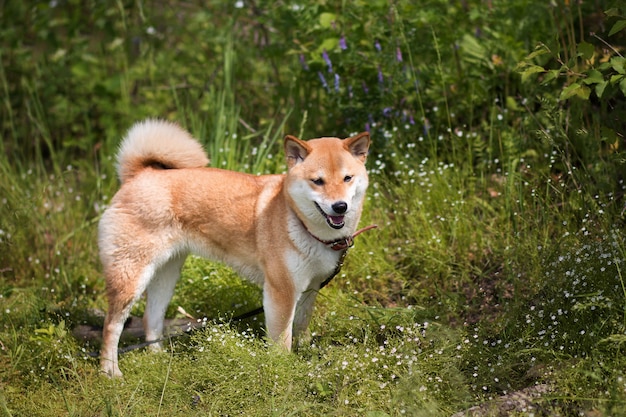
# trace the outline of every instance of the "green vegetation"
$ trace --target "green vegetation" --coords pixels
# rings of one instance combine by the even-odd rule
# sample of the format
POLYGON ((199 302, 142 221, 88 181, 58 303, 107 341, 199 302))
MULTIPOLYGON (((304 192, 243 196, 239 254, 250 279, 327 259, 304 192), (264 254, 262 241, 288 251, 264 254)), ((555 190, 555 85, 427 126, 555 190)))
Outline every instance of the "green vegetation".
POLYGON ((626 243, 624 227, 626 100, 626 11, 618 0, 597 2, 509 0, 477 1, 235 1, 9 1, 0 2, 0 341, 0 415, 228 415, 447 416, 528 387, 547 387, 547 392, 531 406, 510 411, 522 415, 626 415, 626 243), (363 224, 377 223, 379 228, 358 237, 341 274, 320 294, 311 327, 312 342, 284 355, 267 345, 258 319, 238 324, 227 319, 258 306, 261 292, 222 266, 192 257, 187 263, 167 316, 176 317, 178 306, 207 323, 204 329, 172 341, 168 351, 157 355, 138 349, 122 356, 123 381, 111 381, 98 374, 97 360, 87 354, 99 346, 78 341, 71 332, 78 324, 102 324, 96 312, 107 308, 95 241, 98 217, 117 188, 113 159, 120 138, 132 123, 150 116, 178 121, 204 142, 214 165, 255 173, 284 172, 280 141, 283 134, 345 136, 369 128, 375 144, 368 160, 371 182, 363 224))

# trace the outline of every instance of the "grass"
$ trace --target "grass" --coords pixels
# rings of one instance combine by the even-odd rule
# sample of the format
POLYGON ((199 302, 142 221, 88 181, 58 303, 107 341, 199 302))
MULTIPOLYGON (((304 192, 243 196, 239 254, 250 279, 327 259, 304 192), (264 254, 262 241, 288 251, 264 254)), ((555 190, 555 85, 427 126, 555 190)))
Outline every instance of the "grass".
MULTIPOLYGON (((269 8, 249 22, 244 7, 227 11, 238 17, 226 22, 199 12, 184 28, 169 29, 185 10, 165 7, 150 16, 148 8, 101 7, 90 16, 103 39, 87 41, 80 31, 65 34, 71 46, 48 61, 18 61, 28 46, 17 42, 0 55, 4 65, 0 77, 4 91, 0 177, 0 415, 229 415, 446 416, 530 387, 547 386, 549 392, 518 415, 623 415, 626 407, 626 311, 623 148, 600 135, 604 131, 573 110, 550 98, 559 94, 539 82, 531 94, 492 95, 491 85, 517 88, 510 74, 517 63, 510 55, 524 55, 498 16, 515 17, 516 10, 499 3, 482 15, 475 3, 471 22, 450 2, 432 2, 429 9, 415 11, 409 2, 388 10, 376 5, 344 5, 346 13, 363 12, 364 19, 349 25, 337 12, 338 28, 345 24, 348 49, 328 51, 342 87, 320 85, 318 71, 333 80, 323 58, 309 59, 310 70, 301 69, 300 56, 312 57, 316 40, 330 46, 335 28, 309 9, 301 11, 304 24, 291 19, 294 8, 269 8), (289 354, 280 353, 265 340, 261 318, 237 323, 230 318, 261 305, 260 289, 241 281, 230 269, 193 257, 186 263, 167 317, 179 316, 177 306, 207 324, 202 330, 169 341, 166 352, 155 354, 137 349, 121 356, 124 380, 110 381, 99 374, 97 360, 88 354, 99 346, 78 341, 71 332, 78 324, 102 324, 96 312, 105 309, 104 285, 97 256, 96 227, 100 215, 117 188, 112 157, 124 129, 144 115, 178 120, 206 143, 213 165, 255 173, 281 172, 286 170, 279 144, 281 135, 351 134, 367 120, 376 145, 368 160, 370 184, 362 225, 377 223, 379 228, 359 236, 340 274, 320 293, 311 325, 312 339, 289 354), (474 38, 472 56, 446 48, 450 34, 439 27, 454 20, 454 31, 470 34, 483 18, 493 37, 474 38), (56 59, 73 64, 72 75, 81 80, 63 101, 52 92, 63 72, 56 59), (387 16, 416 16, 415 30, 408 29, 411 20, 392 25, 391 34, 384 32, 380 10, 387 16), (361 32, 365 24, 380 36, 380 52, 365 34, 361 45, 347 35, 361 32), (35 79, 19 83, 19 64, 36 66, 35 79), (417 109, 412 123, 402 115, 380 119, 401 106, 417 109), (280 50, 282 31, 302 43, 280 50), (437 43, 433 51, 412 41, 420 34, 437 43), (127 53, 121 40, 136 35, 137 49, 127 53), (266 50, 245 40, 246 34, 269 43, 266 50), (403 50, 407 69, 398 64, 396 46, 403 50), (358 90, 361 79, 370 83, 368 92, 358 90), (494 47, 503 65, 487 53, 494 47), (163 65, 176 59, 187 67, 163 65), (376 85, 379 71, 387 84, 376 85), (371 114, 358 119, 369 105, 371 114), (171 39, 183 39, 175 49, 171 39), (355 87, 348 97, 347 82, 355 87), (341 119, 352 111, 354 119, 341 119)), ((56 44, 58 35, 37 19, 37 31, 24 36, 44 49, 56 44)), ((209 9, 218 17, 229 15, 219 1, 209 9)), ((82 17, 50 10, 70 22, 82 17)), ((6 9, 7 16, 20 13, 17 3, 6 9)), ((532 28, 533 12, 519 21, 532 28)), ((141 316, 143 305, 139 302, 132 314, 141 316)))
MULTIPOLYGON (((102 196, 77 184, 75 168, 65 170, 62 178, 13 175, 15 192, 29 215, 27 231, 6 230, 12 240, 42 235, 32 250, 13 243, 13 254, 30 255, 21 270, 8 272, 24 278, 5 281, 2 291, 3 397, 6 415, 86 415, 194 414, 209 415, 448 415, 482 401, 541 382, 554 383, 554 389, 541 404, 542 409, 566 416, 577 410, 602 410, 608 414, 620 409, 625 402, 622 361, 624 314, 623 262, 625 245, 620 229, 603 229, 604 216, 596 212, 583 214, 580 228, 567 227, 572 218, 581 217, 580 209, 540 214, 546 205, 557 207, 562 198, 549 181, 535 188, 516 173, 502 172, 507 181, 492 177, 481 182, 451 164, 425 159, 416 163, 409 144, 395 156, 397 165, 415 167, 390 176, 372 167, 372 183, 363 223, 376 222, 382 227, 359 237, 342 273, 320 295, 312 325, 313 342, 285 356, 266 344, 257 321, 252 328, 218 320, 256 307, 260 301, 259 289, 242 282, 229 270, 193 257, 188 261, 168 315, 173 316, 178 305, 197 317, 209 317, 207 327, 191 336, 171 341, 169 351, 158 355, 136 350, 123 356, 124 381, 109 381, 98 374, 97 361, 85 354, 98 346, 81 346, 68 331, 73 325, 90 320, 89 309, 104 307, 102 282, 98 275, 92 204, 102 196), (45 233, 56 233, 61 239, 46 245, 45 233), (72 210, 62 210, 71 201, 72 210)), ((611 200, 599 195, 594 201, 600 212, 611 200)), ((370 165, 381 166, 373 154, 370 165)))

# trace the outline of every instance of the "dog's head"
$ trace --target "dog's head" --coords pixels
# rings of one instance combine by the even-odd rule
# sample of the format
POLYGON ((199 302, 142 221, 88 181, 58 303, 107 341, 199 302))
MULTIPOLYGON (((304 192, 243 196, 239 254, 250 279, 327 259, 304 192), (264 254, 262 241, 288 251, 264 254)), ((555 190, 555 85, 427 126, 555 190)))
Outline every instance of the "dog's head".
POLYGON ((322 239, 332 239, 353 233, 359 221, 364 197, 368 184, 368 179, 365 164, 370 144, 369 133, 365 132, 346 139, 330 138, 321 138, 304 141, 292 136, 286 136, 284 144, 288 167, 287 182, 287 192, 293 207, 308 229, 322 239))

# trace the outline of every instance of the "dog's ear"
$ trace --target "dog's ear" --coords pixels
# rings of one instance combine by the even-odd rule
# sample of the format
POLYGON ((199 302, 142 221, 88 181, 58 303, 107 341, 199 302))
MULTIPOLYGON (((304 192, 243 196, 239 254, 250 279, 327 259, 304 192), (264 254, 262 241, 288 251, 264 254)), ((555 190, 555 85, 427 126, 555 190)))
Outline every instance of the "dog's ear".
POLYGON ((304 160, 311 150, 310 146, 306 142, 299 139, 290 135, 286 135, 284 142, 284 146, 287 163, 289 169, 296 165, 304 160))
POLYGON ((352 155, 363 162, 365 162, 368 154, 369 148, 371 142, 369 132, 363 132, 348 138, 344 140, 346 149, 350 151, 352 155))

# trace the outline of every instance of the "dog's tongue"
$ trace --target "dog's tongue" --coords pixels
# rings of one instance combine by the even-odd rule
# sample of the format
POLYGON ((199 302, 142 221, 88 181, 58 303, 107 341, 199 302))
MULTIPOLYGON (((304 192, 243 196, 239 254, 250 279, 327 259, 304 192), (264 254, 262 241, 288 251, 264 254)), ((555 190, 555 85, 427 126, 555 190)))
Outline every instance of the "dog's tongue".
POLYGON ((337 224, 337 225, 342 223, 344 219, 344 216, 328 216, 333 224, 337 224))

